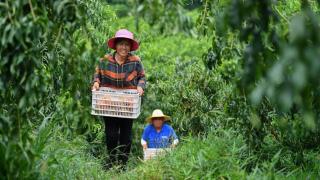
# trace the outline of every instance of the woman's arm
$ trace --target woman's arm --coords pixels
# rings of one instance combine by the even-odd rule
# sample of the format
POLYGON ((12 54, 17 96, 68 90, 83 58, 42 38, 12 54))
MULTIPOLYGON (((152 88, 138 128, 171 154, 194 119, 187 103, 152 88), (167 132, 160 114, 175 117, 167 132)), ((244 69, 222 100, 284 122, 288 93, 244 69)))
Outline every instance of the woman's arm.
POLYGON ((101 82, 101 75, 100 62, 98 66, 97 64, 94 75, 93 82, 92 90, 98 90, 101 82))
POLYGON ((141 61, 138 61, 136 69, 137 71, 138 82, 137 89, 138 90, 140 95, 142 95, 144 92, 145 86, 146 88, 146 83, 145 72, 141 61))

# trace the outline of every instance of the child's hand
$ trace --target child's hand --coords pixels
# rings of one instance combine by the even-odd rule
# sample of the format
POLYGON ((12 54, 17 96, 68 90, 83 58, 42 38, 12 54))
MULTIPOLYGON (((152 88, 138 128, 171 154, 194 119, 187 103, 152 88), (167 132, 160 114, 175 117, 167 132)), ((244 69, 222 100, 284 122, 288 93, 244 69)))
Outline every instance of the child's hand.
POLYGON ((142 147, 143 145, 143 150, 146 150, 147 148, 147 144, 143 144, 142 147))

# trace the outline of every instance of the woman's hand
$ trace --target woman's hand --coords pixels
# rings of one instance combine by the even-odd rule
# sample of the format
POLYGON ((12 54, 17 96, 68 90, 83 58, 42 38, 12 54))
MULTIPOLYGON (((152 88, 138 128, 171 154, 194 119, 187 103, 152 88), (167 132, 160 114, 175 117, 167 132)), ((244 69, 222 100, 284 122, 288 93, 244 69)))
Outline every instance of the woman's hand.
POLYGON ((92 87, 93 92, 94 91, 99 89, 99 83, 98 82, 94 82, 93 86, 92 87))
POLYGON ((139 86, 138 85, 137 90, 140 96, 142 96, 144 94, 144 90, 139 86))

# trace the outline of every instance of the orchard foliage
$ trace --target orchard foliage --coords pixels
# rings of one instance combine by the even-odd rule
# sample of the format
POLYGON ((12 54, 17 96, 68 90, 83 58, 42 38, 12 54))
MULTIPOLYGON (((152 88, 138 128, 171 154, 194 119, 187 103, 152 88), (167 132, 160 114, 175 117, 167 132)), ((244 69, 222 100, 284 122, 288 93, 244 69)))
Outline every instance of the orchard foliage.
MULTIPOLYGON (((0 26, 1 43, 0 52, 1 59, 0 68, 0 102, 0 128, 1 133, 0 140, 1 168, 0 175, 11 179, 24 177, 34 179, 39 173, 34 167, 35 160, 44 147, 35 148, 33 141, 39 141, 29 135, 32 130, 42 122, 41 131, 54 116, 59 116, 59 106, 56 102, 62 100, 65 92, 69 94, 70 103, 62 104, 63 108, 69 106, 69 111, 78 110, 80 114, 88 111, 81 107, 81 103, 89 104, 89 97, 85 97, 83 93, 88 91, 89 86, 78 86, 82 83, 90 83, 91 66, 82 66, 89 63, 93 65, 92 56, 95 52, 96 46, 103 47, 101 41, 102 35, 92 32, 93 27, 99 29, 101 33, 108 34, 109 30, 106 26, 108 20, 112 19, 114 15, 106 10, 108 6, 103 7, 100 1, 78 1, 74 0, 56 1, 19 0, 17 1, 5 1, 0 3, 0 26), (80 35, 87 38, 85 42, 78 41, 80 35), (94 12, 86 10, 91 8, 96 7, 94 12), (99 43, 94 41, 100 39, 99 43)), ((71 123, 79 131, 78 124, 88 124, 82 119, 77 119, 63 115, 68 121, 62 121, 65 129, 71 128, 71 123)), ((45 138, 50 135, 38 132, 45 144, 45 138)))
POLYGON ((111 6, 100 0, 72 0, 58 1, 19 0, 0 2, 0 58, 0 177, 7 179, 73 179, 91 177, 95 179, 122 178, 170 179, 197 178, 216 178, 220 179, 237 178, 259 179, 288 178, 305 179, 319 177, 320 107, 320 91, 318 73, 320 69, 319 54, 320 36, 318 32, 320 20, 319 13, 319 1, 297 0, 284 1, 262 0, 205 0, 201 1, 137 0, 107 1, 111 6), (105 40, 121 28, 126 28, 133 32, 140 42, 140 50, 134 53, 141 57, 146 72, 147 88, 143 99, 141 116, 134 122, 132 156, 127 167, 128 171, 120 172, 116 168, 106 172, 102 168, 107 157, 105 148, 103 124, 90 114, 90 87, 95 64, 110 49, 106 49, 105 40), (142 153, 139 141, 142 131, 146 124, 145 119, 158 107, 173 118, 171 124, 179 135, 181 144, 167 156, 145 163, 139 162, 142 153))
MULTIPOLYGON (((40 105, 51 99, 45 99, 53 88, 50 84, 54 83, 54 78, 50 72, 54 68, 50 65, 58 61, 64 54, 55 47, 57 43, 62 44, 61 51, 64 47, 72 45, 71 44, 69 31, 75 31, 78 25, 75 20, 80 19, 79 9, 75 6, 75 2, 67 1, 60 3, 53 1, 48 1, 46 6, 36 1, 7 1, 1 3, 1 39, 1 48, 0 52, 1 58, 1 107, 1 150, 2 158, 1 162, 3 169, 1 176, 9 175, 13 178, 24 177, 35 177, 35 172, 31 170, 34 159, 34 153, 32 149, 28 133, 31 129, 30 124, 36 121, 34 118, 41 106, 40 105), (47 58, 43 58, 41 52, 47 54, 47 58), (43 47, 48 45, 48 48, 43 47)), ((58 80, 63 82, 65 78, 58 80)))
POLYGON ((137 31, 139 32, 139 19, 142 18, 161 33, 164 34, 176 34, 181 31, 185 32, 192 35, 195 35, 195 31, 193 27, 193 23, 190 17, 186 15, 187 11, 183 8, 184 4, 181 0, 133 0, 129 2, 131 2, 133 6, 131 13, 135 16, 136 23, 135 23, 137 31))
MULTIPOLYGON (((316 2, 304 0, 300 1, 274 1, 270 0, 256 1, 252 0, 244 1, 237 0, 215 1, 206 0, 204 4, 202 14, 198 20, 200 30, 208 35, 213 31, 213 45, 205 59, 205 63, 210 70, 215 66, 216 62, 221 62, 225 56, 219 54, 226 48, 218 44, 228 44, 229 53, 239 66, 237 76, 234 82, 236 86, 236 93, 238 97, 232 100, 236 105, 230 107, 235 113, 229 114, 239 119, 240 126, 248 130, 242 131, 248 139, 249 144, 256 148, 261 147, 265 137, 272 133, 276 140, 295 152, 299 152, 298 158, 300 163, 303 150, 309 148, 318 149, 320 120, 319 113, 319 79, 316 74, 320 73, 319 64, 319 41, 318 32, 320 20, 318 13, 318 6, 316 2), (236 46, 230 46, 230 33, 235 38, 236 46), (217 11, 223 8, 223 12, 217 11)), ((221 67, 216 67, 216 72, 221 67)))

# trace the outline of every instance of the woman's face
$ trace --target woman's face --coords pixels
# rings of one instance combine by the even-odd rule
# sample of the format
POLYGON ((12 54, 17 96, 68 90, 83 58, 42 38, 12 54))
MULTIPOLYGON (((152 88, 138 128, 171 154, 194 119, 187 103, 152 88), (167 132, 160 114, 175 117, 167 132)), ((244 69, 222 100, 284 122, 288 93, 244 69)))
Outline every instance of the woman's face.
POLYGON ((119 40, 116 44, 116 50, 119 55, 123 57, 126 57, 130 51, 131 47, 131 43, 130 40, 124 39, 119 40))
POLYGON ((164 118, 160 118, 162 117, 158 118, 153 118, 152 121, 153 126, 158 129, 161 128, 164 122, 164 118))

